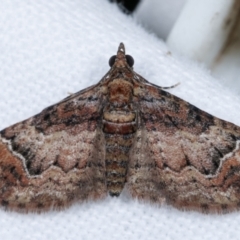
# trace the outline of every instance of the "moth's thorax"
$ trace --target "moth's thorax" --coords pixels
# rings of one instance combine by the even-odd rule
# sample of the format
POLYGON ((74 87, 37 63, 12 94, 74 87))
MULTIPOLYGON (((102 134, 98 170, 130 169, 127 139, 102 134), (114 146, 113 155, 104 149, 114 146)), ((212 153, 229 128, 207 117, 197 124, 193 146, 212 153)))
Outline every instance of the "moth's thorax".
POLYGON ((115 106, 119 107, 124 106, 130 103, 132 99, 133 91, 133 87, 132 83, 121 78, 118 78, 109 83, 108 88, 108 97, 109 103, 115 106))
POLYGON ((130 134, 135 132, 137 127, 137 116, 136 112, 133 107, 133 84, 126 80, 121 78, 117 78, 112 81, 108 84, 107 91, 107 98, 106 96, 107 101, 106 105, 103 110, 103 132, 110 134, 130 134))
POLYGON ((126 181, 126 177, 129 158, 129 151, 132 145, 136 130, 137 130, 137 114, 134 110, 132 101, 133 97, 133 84, 123 78, 117 78, 108 83, 106 98, 108 102, 103 110, 103 117, 102 121, 103 131, 105 135, 106 145, 106 155, 105 159, 106 163, 106 175, 107 187, 110 195, 114 196, 118 196, 121 192, 123 188, 126 181))

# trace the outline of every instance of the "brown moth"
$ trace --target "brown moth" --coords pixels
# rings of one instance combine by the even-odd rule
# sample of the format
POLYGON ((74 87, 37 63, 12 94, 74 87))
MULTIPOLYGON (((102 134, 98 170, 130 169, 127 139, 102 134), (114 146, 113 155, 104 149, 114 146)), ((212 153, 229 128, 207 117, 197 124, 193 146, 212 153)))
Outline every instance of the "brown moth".
POLYGON ((9 127, 0 132, 0 203, 5 209, 21 211, 34 211, 38 212, 66 207, 76 201, 102 198, 108 195, 119 196, 125 186, 132 197, 159 204, 165 203, 170 204, 180 209, 193 209, 204 212, 227 212, 240 208, 240 127, 233 124, 219 119, 172 95, 161 88, 149 82, 133 71, 133 58, 125 53, 124 46, 121 42, 116 55, 109 59, 111 68, 99 83, 74 94, 55 104, 45 109, 40 113, 26 120, 9 127))

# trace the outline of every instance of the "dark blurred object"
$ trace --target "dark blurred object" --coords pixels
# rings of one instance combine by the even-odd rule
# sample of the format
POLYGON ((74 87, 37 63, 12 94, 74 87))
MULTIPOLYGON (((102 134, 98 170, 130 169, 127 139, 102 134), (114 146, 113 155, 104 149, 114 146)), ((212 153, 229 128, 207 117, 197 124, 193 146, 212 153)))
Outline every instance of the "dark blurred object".
POLYGON ((127 14, 131 14, 135 9, 139 3, 141 1, 139 0, 108 0, 111 2, 117 3, 117 4, 122 11, 127 14))

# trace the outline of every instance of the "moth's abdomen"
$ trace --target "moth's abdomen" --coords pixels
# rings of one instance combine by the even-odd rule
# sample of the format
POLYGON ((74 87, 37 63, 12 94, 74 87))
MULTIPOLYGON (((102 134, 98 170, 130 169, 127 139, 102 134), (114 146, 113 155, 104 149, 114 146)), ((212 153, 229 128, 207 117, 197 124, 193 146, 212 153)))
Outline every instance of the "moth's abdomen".
POLYGON ((121 192, 123 188, 126 181, 126 177, 129 158, 129 151, 132 145, 136 129, 137 129, 136 116, 135 112, 113 111, 106 111, 103 115, 103 130, 105 134, 106 146, 106 153, 105 157, 106 165, 106 174, 107 188, 111 196, 118 196, 121 192))
POLYGON ((123 188, 126 181, 126 177, 129 158, 129 151, 132 145, 133 139, 133 134, 123 135, 118 135, 120 134, 115 135, 111 134, 105 134, 106 144, 106 154, 105 158, 106 166, 106 179, 107 187, 108 191, 111 196, 119 196, 123 188))

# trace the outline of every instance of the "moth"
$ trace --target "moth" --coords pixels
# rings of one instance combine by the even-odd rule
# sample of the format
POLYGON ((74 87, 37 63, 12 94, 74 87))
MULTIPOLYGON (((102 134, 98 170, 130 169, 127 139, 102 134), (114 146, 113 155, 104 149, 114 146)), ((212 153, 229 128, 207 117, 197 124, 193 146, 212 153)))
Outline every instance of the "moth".
POLYGON ((206 213, 211 212, 225 213, 240 208, 240 127, 226 121, 221 120, 174 96, 146 80, 133 70, 134 59, 125 53, 124 43, 120 43, 117 54, 109 59, 109 63, 111 68, 103 78, 96 84, 69 96, 58 103, 47 108, 35 116, 4 129, 0 133, 0 205, 7 210, 14 210, 22 212, 34 211, 38 212, 67 207, 74 202, 99 199, 108 196, 119 196, 125 186, 131 197, 161 205, 165 203, 183 210, 192 209, 206 213))

